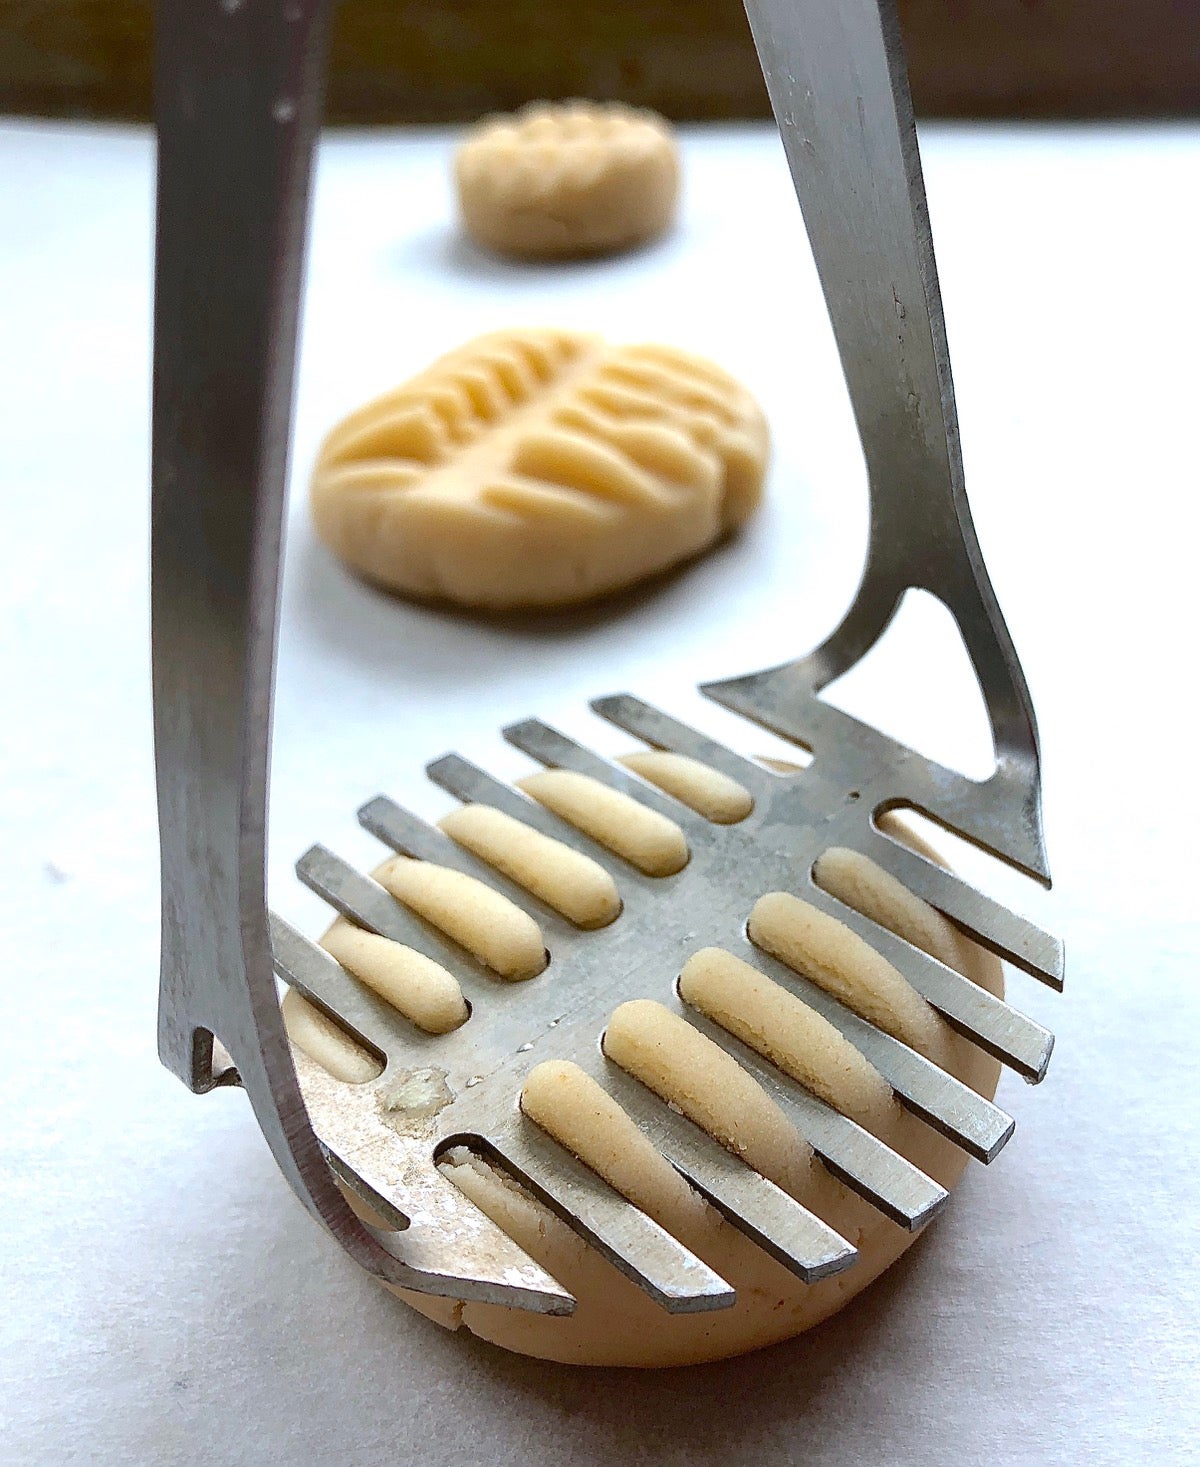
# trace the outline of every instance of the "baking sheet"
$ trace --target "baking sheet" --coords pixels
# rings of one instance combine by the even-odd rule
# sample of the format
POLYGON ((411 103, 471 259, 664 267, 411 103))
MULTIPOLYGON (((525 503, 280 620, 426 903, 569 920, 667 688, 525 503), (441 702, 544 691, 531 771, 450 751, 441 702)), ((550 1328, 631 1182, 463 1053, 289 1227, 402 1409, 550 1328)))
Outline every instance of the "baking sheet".
MULTIPOLYGON (((6 1046, 0 1073, 0 1178, 5 1308, 0 1314, 0 1461, 15 1463, 566 1463, 1183 1463, 1196 1461, 1197 1038, 1194 705, 1195 355, 1196 128, 929 128, 923 137, 974 507, 986 555, 1033 687, 1043 730, 1053 895, 1003 875, 992 888, 1067 936, 1070 968, 1062 999, 1016 975, 1014 997, 1060 1036, 1049 1078, 1035 1091, 1006 1076, 1000 1099, 1019 1119, 1016 1139, 991 1168, 973 1167, 948 1214, 870 1294, 813 1335, 731 1363, 653 1374, 573 1370, 519 1359, 425 1323, 359 1276, 303 1215, 276 1174, 241 1094, 190 1097, 154 1059, 157 910, 146 641, 146 528, 151 146, 144 132, 14 124, 0 127, 0 463, 5 742, 0 851, 9 910, 1 984, 6 1046)), ((453 231, 446 133, 338 135, 322 151, 301 381, 280 674, 271 867, 273 901, 311 932, 322 913, 289 876, 290 860, 317 837, 352 857, 370 853, 352 811, 381 787, 436 815, 443 802, 418 779, 423 761, 453 746, 503 772, 523 767, 493 730, 535 712, 614 749, 621 739, 582 711, 586 696, 624 688, 664 701, 758 753, 775 747, 690 693, 693 682, 786 658, 816 642, 848 601, 861 555, 866 496, 849 412, 777 140, 766 127, 688 131, 684 220, 671 240, 615 262, 534 270, 482 258, 453 231), (524 322, 565 323, 707 351, 760 392, 777 433, 769 503, 745 536, 684 573, 601 610, 502 624, 398 605, 351 582, 311 541, 301 491, 315 442, 334 416, 478 330, 524 322)), ((940 690, 945 628, 918 610, 895 654, 844 694, 855 708, 891 707, 894 729, 969 767, 978 759, 978 709, 940 690)))

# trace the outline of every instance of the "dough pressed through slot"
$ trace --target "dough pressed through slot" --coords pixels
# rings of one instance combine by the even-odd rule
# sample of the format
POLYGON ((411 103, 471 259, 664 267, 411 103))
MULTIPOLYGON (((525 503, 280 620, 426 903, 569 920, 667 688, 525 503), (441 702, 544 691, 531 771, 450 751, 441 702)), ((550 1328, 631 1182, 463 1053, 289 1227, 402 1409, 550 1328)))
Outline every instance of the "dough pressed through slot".
POLYGON ((469 1011, 458 981, 438 964, 411 948, 346 922, 334 925, 325 935, 321 945, 348 970, 420 1028, 431 1034, 446 1034, 466 1021, 469 1011))
POLYGON ((680 975, 679 990, 681 998, 749 1045, 826 1102, 870 1130, 888 1122, 895 1102, 890 1088, 865 1058, 834 1026, 795 996, 742 960, 720 949, 706 948, 689 958, 680 975))
POLYGON ((478 803, 461 807, 438 822, 445 833, 534 894, 578 926, 587 929, 603 926, 614 920, 621 910, 621 901, 615 881, 597 862, 498 810, 478 803))
POLYGON ((289 1038, 293 1044, 320 1063, 337 1079, 350 1084, 363 1084, 376 1079, 382 1074, 383 1064, 363 1048, 321 1010, 301 996, 298 990, 288 987, 281 1001, 281 1010, 289 1038))
POLYGON ((587 1158, 589 1165, 632 1202, 656 1219, 666 1197, 669 1211, 702 1217, 705 1205, 689 1185, 636 1126, 631 1127, 624 1111, 600 1085, 571 1062, 547 1061, 536 1066, 526 1078, 521 1095, 521 1108, 531 1119, 568 1148, 587 1158))
POLYGON ((662 750, 650 750, 622 756, 619 762, 712 822, 720 824, 734 824, 747 817, 753 809, 753 797, 745 787, 731 778, 689 757, 662 750))
MULTIPOLYGON (((814 867, 814 878, 819 886, 851 908, 880 922, 908 942, 949 967, 958 967, 962 960, 964 937, 940 912, 925 903, 914 904, 908 891, 895 877, 859 852, 843 848, 830 848, 820 856, 814 867)), ((885 832, 905 829, 902 824, 887 824, 891 817, 886 815, 880 823, 885 832)))
POLYGON ((748 932, 752 942, 802 975, 807 976, 860 1015, 928 1057, 934 1057, 943 1038, 944 1022, 898 971, 868 943, 834 917, 789 893, 771 892, 758 899, 749 917, 748 932))
POLYGON ((605 1055, 642 1082, 754 1168, 794 1194, 805 1189, 813 1164, 813 1151, 753 1077, 723 1049, 664 1006, 652 1000, 634 1000, 621 1005, 610 1017, 602 1043, 605 1055))
POLYGON ((486 118, 469 132, 455 156, 455 175, 460 209, 467 232, 481 245, 496 252, 531 259, 606 253, 639 244, 664 232, 674 218, 679 188, 679 156, 670 125, 659 114, 618 103, 571 102, 535 102, 515 113, 486 118))
POLYGON ((576 771, 544 770, 518 781, 518 786, 541 804, 649 876, 668 876, 682 869, 690 856, 684 832, 673 822, 630 797, 576 771))
POLYGON ((546 946, 539 926, 527 913, 486 884, 462 872, 398 855, 371 873, 393 896, 421 915, 506 980, 519 981, 537 976, 547 966, 546 946))
MULTIPOLYGON (((519 1103, 528 1116, 702 1258, 738 1291, 732 1309, 670 1316, 543 1205, 479 1157, 457 1148, 442 1167, 463 1192, 580 1301, 573 1316, 556 1318, 402 1292, 404 1300, 445 1327, 461 1327, 511 1350, 571 1363, 649 1367, 685 1364, 741 1353, 794 1335, 826 1318, 872 1282, 914 1239, 830 1175, 787 1120, 737 1062, 675 1014, 653 1001, 635 1000, 617 1007, 605 1029, 604 1051, 857 1245, 860 1258, 846 1273, 806 1286, 732 1226, 687 1185, 607 1092, 569 1062, 547 1060, 528 1074, 519 1103)), ((762 1051, 833 1105, 877 1135, 949 1189, 968 1163, 965 1153, 897 1104, 879 1074, 812 1010, 730 954, 698 951, 681 974, 681 997, 762 1051)), ((1001 965, 920 901, 869 863, 842 872, 834 861, 832 885, 854 879, 855 907, 910 940, 916 932, 941 945, 939 956, 993 993, 1003 993, 1001 965)), ((375 1062, 293 992, 284 1002, 292 1040, 335 1073, 355 1080, 379 1072, 375 1062)), ((1000 1064, 944 1025, 936 1037, 936 1062, 981 1094, 994 1095, 1000 1064)), ((878 975, 868 962, 866 975, 842 972, 839 980, 864 986, 880 1005, 896 990, 874 986, 878 975)), ((863 953, 830 938, 825 962, 851 971, 863 953)), ((935 860, 916 835, 905 833, 905 843, 935 860)))
POLYGON ((317 533, 334 554, 367 580, 408 596, 494 610, 547 607, 582 601, 621 589, 696 556, 742 524, 760 500, 768 453, 766 421, 752 395, 720 367, 687 352, 660 346, 615 347, 584 333, 531 328, 497 333, 467 343, 400 387, 354 412, 329 433, 318 455, 311 482, 311 508, 317 533))

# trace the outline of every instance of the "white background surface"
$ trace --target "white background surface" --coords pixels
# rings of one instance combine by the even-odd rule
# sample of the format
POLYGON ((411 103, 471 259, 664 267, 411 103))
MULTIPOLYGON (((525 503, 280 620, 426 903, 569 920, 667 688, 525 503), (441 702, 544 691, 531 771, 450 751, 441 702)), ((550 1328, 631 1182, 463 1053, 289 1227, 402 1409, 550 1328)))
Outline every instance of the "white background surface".
MULTIPOLYGON (((924 155, 955 363, 971 494, 987 559, 1033 687, 1043 730, 1048 834, 1057 888, 1048 898, 1008 875, 992 887, 1067 936, 1069 987, 1061 999, 1017 974, 1012 995, 1060 1036, 1049 1078, 1035 1091, 1007 1076, 1000 1099, 1019 1118, 1016 1139, 989 1170, 974 1166, 949 1214, 875 1290, 815 1335, 729 1364, 645 1376, 544 1366, 438 1330, 387 1298, 338 1254, 289 1197, 239 1093, 192 1098, 155 1061, 156 881, 146 642, 146 539, 151 149, 145 134, 17 125, 0 128, 0 546, 5 727, 0 849, 8 911, 0 986, 0 1200, 5 1278, 0 1316, 0 1460, 6 1463, 579 1463, 1183 1464, 1197 1461, 1197 1130, 1196 703, 1197 129, 927 129, 924 155)), ((766 128, 688 134, 684 222, 671 240, 626 260, 538 271, 483 260, 453 233, 446 135, 336 137, 321 158, 301 387, 279 694, 272 871, 275 904, 313 931, 321 913, 289 876, 289 863, 314 837, 366 856, 351 812, 381 786, 436 814, 417 774, 425 760, 455 745, 503 770, 520 767, 490 730, 534 711, 615 746, 583 699, 625 687, 664 701, 760 753, 772 743, 694 698, 688 684, 807 651, 847 604, 864 542, 864 487, 848 409, 777 141, 766 128), (480 329, 539 321, 601 328, 617 339, 663 339, 710 353, 761 393, 778 439, 767 508, 740 541, 645 595, 584 615, 500 626, 394 604, 352 582, 311 542, 301 491, 315 442, 334 417, 480 329)), ((937 693, 933 631, 916 617, 905 656, 860 681, 857 705, 941 753, 970 762, 973 719, 937 693)))

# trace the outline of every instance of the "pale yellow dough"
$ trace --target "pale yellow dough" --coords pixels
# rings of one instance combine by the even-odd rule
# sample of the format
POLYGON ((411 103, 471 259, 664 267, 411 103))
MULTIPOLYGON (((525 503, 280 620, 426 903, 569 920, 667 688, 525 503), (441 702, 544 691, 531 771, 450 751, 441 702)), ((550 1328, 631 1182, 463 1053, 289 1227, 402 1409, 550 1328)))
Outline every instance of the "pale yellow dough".
POLYGON ((438 927, 503 978, 514 981, 530 979, 544 970, 548 959, 542 934, 534 919, 488 885, 459 871, 398 855, 374 870, 371 875, 400 901, 438 927))
POLYGON ((547 903, 580 928, 589 929, 606 925, 620 914, 621 901, 615 880, 597 862, 498 810, 478 803, 458 808, 439 822, 442 829, 461 845, 547 903))
POLYGON ((677 824, 634 799, 583 774, 568 770, 548 769, 517 781, 520 789, 649 876, 667 876, 680 870, 687 863, 689 852, 684 833, 677 824))
POLYGON ((432 1034, 447 1033, 462 1024, 468 1016, 468 1008, 457 980, 443 968, 424 955, 395 941, 363 930, 348 922, 330 928, 321 943, 343 966, 419 1027, 432 1034))
POLYGON ((534 259, 610 252, 641 243, 663 233, 674 217, 679 185, 679 158, 670 125, 658 114, 619 103, 534 103, 515 113, 487 118, 470 131, 456 155, 455 172, 460 209, 467 232, 480 244, 499 253, 534 259))
MULTIPOLYGON (((741 1353, 797 1334, 832 1314, 876 1278, 914 1239, 831 1176, 759 1085, 721 1049, 655 1001, 623 1003, 610 1018, 603 1043, 607 1054, 857 1244, 860 1257, 849 1271, 807 1287, 744 1237, 693 1192, 610 1097, 573 1065, 550 1060, 531 1071, 520 1101, 525 1112, 735 1285, 738 1302, 728 1310, 670 1316, 532 1197, 465 1150, 452 1153, 447 1170, 459 1187, 572 1293, 579 1303, 573 1316, 553 1317, 404 1293, 400 1296, 431 1318, 523 1353, 573 1363, 648 1367, 691 1363, 741 1353)), ((755 969, 716 949, 703 949, 690 960, 681 976, 680 995, 905 1155, 948 1188, 968 1164, 964 1153, 901 1107, 874 1068, 817 1014, 755 969)), ((889 965, 840 924, 812 920, 812 908, 796 911, 792 897, 767 908, 766 934, 776 951, 801 963, 813 979, 912 1040, 930 1057, 984 1095, 994 1095, 1000 1065, 949 1028, 889 965)), ((999 994, 1004 989, 1000 964, 870 862, 849 852, 834 852, 817 873, 826 889, 999 994)), ((379 1067, 295 994, 288 994, 284 1007, 292 1039, 336 1074, 359 1081, 379 1067)), ((906 842, 930 855, 916 836, 905 831, 906 842)))
POLYGON ((437 361, 416 378, 353 413, 327 435, 312 475, 311 504, 316 531, 328 547, 359 575, 404 595, 495 610, 563 605, 613 592, 688 560, 739 526, 759 503, 768 455, 766 420, 751 394, 722 369, 700 357, 662 345, 614 347, 583 333, 529 329, 482 336, 437 361))
POLYGON ((743 819, 753 810, 753 799, 749 791, 737 781, 688 757, 662 750, 649 750, 620 757, 620 762, 651 783, 659 787, 714 823, 730 825, 743 819))
POLYGON ((690 957, 680 974, 679 995, 688 1003, 771 1060, 816 1095, 868 1129, 876 1130, 890 1123, 895 1102, 889 1086, 848 1040, 821 1015, 748 963, 720 949, 706 948, 690 957))

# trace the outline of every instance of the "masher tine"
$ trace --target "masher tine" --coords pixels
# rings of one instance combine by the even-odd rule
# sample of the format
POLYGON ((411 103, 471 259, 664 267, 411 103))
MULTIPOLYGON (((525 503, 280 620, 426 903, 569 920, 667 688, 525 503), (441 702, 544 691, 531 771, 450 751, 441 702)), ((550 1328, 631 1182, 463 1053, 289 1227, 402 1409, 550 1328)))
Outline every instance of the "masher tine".
POLYGON ((1016 1124, 1009 1115, 931 1061, 851 1011, 816 984, 770 956, 742 936, 729 950, 802 998, 804 1002, 832 1023, 884 1077, 903 1103, 977 1159, 986 1162, 993 1160, 1010 1138, 1016 1124))
POLYGON ((303 884, 326 901, 339 913, 365 929, 410 947, 437 962, 459 980, 489 985, 494 981, 485 966, 433 926, 422 921, 378 883, 320 844, 310 848, 296 864, 296 872, 303 884))
MULTIPOLYGON (((294 1046, 293 1061, 311 1124, 337 1173, 382 1216, 408 1224, 396 1232, 372 1227, 373 1234, 403 1266, 413 1289, 446 1297, 513 1306, 551 1314, 571 1313, 574 1298, 439 1173, 427 1142, 407 1140, 388 1124, 378 1093, 388 1079, 356 1085, 340 1081, 294 1046)), ((271 917, 276 968, 303 993, 317 995, 324 990, 333 959, 277 917, 271 917)), ((338 1018, 349 1025, 354 1004, 340 1007, 341 994, 335 994, 339 1006, 329 1005, 338 1018)), ((375 1016, 361 1028, 372 1029, 375 1016)))
POLYGON ((987 949, 1060 992, 1064 986, 1065 954, 1063 941, 983 893, 954 874, 878 831, 863 842, 862 853, 896 877, 908 890, 931 905, 987 949))
POLYGON ((615 694, 591 700, 590 706, 601 717, 654 747, 687 756, 721 773, 743 785, 753 793, 774 776, 766 769, 655 707, 629 694, 615 694))
POLYGON ((693 1122, 671 1110, 655 1093, 610 1062, 603 1074, 603 1084, 666 1158, 733 1224, 786 1268, 809 1284, 850 1267, 858 1257, 856 1247, 769 1180, 762 1177, 693 1122))
POLYGON ((328 953, 273 912, 269 916, 273 959, 276 972, 293 988, 339 1022, 365 1047, 387 1058, 420 1041, 420 1032, 400 1015, 396 1009, 350 973, 328 953))
POLYGON ((798 1085, 771 1062, 708 1017, 689 1007, 686 1012, 690 1023, 732 1055, 752 1075, 801 1132, 830 1170, 901 1226, 916 1231, 932 1219, 948 1200, 946 1189, 861 1126, 798 1085))
MULTIPOLYGON (((480 803, 497 809, 544 835, 565 845, 603 866, 613 875, 618 875, 612 856, 608 851, 569 823, 511 785, 491 775, 460 755, 451 752, 427 766, 426 773, 433 782, 465 803, 480 803)), ((624 882, 627 873, 620 871, 619 878, 624 882)))
POLYGON ((654 1221, 614 1190, 598 1175, 538 1129, 533 1122, 518 1114, 511 1123, 489 1132, 484 1139, 485 1151, 670 1313, 687 1313, 730 1307, 736 1295, 730 1285, 654 1221))
POLYGON ((802 899, 846 925, 896 968, 912 985, 954 1027, 1034 1084, 1044 1077, 1053 1047, 1053 1034, 1003 1000, 812 884, 805 891, 802 899))
POLYGON ((362 826, 397 852, 460 872, 500 892, 522 910, 534 916, 547 936, 563 936, 572 930, 570 924, 552 907, 487 863, 466 850, 442 831, 431 826, 383 794, 364 804, 357 813, 362 826))
POLYGON ((708 826, 709 822, 705 821, 686 805, 629 771, 562 734, 540 720, 529 719, 505 728, 502 733, 509 742, 547 767, 568 770, 590 777, 654 810, 686 831, 708 826))

